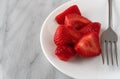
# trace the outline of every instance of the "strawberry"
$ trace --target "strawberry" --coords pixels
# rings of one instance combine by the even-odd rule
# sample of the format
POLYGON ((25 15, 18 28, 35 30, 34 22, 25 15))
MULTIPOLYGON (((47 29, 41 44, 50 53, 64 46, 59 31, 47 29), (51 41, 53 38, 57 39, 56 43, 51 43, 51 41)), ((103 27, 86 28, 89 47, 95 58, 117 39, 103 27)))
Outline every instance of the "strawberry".
POLYGON ((60 25, 60 27, 59 25, 55 33, 54 37, 54 41, 56 45, 66 45, 74 43, 73 42, 71 36, 67 30, 64 25, 60 25))
POLYGON ((75 13, 81 15, 81 14, 78 7, 76 6, 78 5, 73 5, 71 6, 65 10, 61 13, 56 16, 55 19, 56 20, 58 24, 64 24, 64 22, 65 16, 71 13, 75 13))
POLYGON ((84 34, 91 32, 96 32, 98 35, 100 31, 101 24, 97 22, 92 22, 94 23, 90 23, 82 28, 81 30, 80 28, 80 32, 84 34))
POLYGON ((66 26, 68 25, 65 26, 67 30, 72 37, 73 39, 74 37, 73 41, 74 39, 74 45, 78 40, 79 39, 82 37, 82 34, 79 32, 71 28, 73 26, 66 26))
POLYGON ((72 47, 68 46, 57 46, 56 51, 55 49, 55 54, 60 60, 67 61, 73 57, 74 57, 76 53, 74 49, 72 47))
POLYGON ((99 37, 97 33, 88 33, 88 34, 82 37, 75 46, 75 50, 79 53, 78 54, 84 57, 91 57, 99 55, 101 52, 100 44, 99 41, 99 37))
POLYGON ((79 15, 80 14, 71 13, 73 14, 69 14, 65 16, 65 24, 68 26, 72 26, 70 27, 76 30, 78 30, 84 26, 91 22, 91 21, 84 17, 79 15))

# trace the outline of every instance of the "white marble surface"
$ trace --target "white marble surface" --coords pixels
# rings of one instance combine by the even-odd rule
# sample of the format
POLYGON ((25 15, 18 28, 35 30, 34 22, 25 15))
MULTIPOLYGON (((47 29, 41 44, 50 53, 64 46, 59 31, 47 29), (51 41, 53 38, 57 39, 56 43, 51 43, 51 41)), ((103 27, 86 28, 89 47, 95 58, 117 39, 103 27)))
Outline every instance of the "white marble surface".
POLYGON ((67 76, 63 74, 54 68, 48 61, 44 56, 41 49, 39 41, 39 35, 41 26, 43 22, 50 12, 60 5, 64 3, 69 0, 0 0, 0 79, 72 79, 67 76))

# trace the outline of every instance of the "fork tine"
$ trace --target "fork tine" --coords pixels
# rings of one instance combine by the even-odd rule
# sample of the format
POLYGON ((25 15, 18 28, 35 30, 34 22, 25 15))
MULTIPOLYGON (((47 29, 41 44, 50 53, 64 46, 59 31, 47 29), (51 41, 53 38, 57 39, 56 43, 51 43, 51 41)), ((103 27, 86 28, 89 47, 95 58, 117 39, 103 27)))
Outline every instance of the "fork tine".
POLYGON ((105 44, 106 43, 102 42, 102 52, 101 57, 102 55, 102 61, 104 65, 104 60, 105 62, 104 57, 104 50, 105 44))
POLYGON ((108 41, 105 41, 105 47, 106 45, 105 49, 106 47, 106 51, 107 61, 107 65, 109 65, 109 61, 108 50, 108 41))
POLYGON ((116 63, 118 67, 118 59, 117 50, 117 46, 116 42, 114 42, 115 47, 115 51, 116 63))
POLYGON ((112 42, 110 40, 110 46, 111 56, 112 66, 113 64, 113 49, 112 42))

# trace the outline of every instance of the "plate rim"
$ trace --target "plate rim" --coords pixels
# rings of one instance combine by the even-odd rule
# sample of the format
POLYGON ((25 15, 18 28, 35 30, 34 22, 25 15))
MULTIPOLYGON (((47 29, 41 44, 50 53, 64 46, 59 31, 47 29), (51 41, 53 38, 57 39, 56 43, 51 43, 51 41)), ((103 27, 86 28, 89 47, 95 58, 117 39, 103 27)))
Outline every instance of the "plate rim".
MULTIPOLYGON (((42 37, 43 33, 43 31, 44 27, 42 26, 45 26, 46 23, 49 18, 53 13, 66 4, 71 3, 69 2, 73 2, 73 0, 70 1, 68 1, 60 5, 56 8, 48 15, 43 23, 41 28, 40 31, 40 45, 42 49, 43 53, 48 61, 49 61, 51 65, 54 65, 52 66, 61 72, 65 75, 72 78, 75 78, 70 75, 71 74, 66 73, 61 69, 54 64, 49 58, 45 52, 43 44, 42 40, 43 41, 42 37)), ((74 1, 78 1, 76 0, 74 0, 74 1)))

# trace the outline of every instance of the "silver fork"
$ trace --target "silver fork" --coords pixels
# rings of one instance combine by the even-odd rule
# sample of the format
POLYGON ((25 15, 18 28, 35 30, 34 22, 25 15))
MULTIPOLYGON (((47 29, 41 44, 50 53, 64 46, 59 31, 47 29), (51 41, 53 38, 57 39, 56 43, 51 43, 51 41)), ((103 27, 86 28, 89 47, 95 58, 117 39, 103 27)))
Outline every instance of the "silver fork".
POLYGON ((104 65, 105 63, 105 58, 108 66, 110 63, 110 57, 111 59, 111 63, 113 66, 116 62, 117 67, 118 65, 118 61, 117 48, 117 44, 118 38, 117 34, 113 31, 112 26, 113 26, 112 23, 112 0, 108 0, 108 6, 109 10, 108 8, 109 12, 109 25, 108 29, 103 32, 101 36, 101 40, 102 52, 102 60, 104 65))

